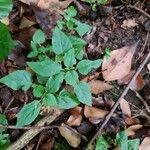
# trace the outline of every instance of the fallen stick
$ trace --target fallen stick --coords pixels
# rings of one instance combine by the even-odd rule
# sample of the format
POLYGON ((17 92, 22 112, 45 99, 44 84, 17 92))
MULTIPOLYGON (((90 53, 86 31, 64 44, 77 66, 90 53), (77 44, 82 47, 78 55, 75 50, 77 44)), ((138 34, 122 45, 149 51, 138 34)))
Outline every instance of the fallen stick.
MULTIPOLYGON (((20 150, 30 142, 30 140, 31 140, 44 129, 42 128, 40 129, 31 129, 26 132, 20 137, 19 138, 19 139, 8 147, 7 150, 20 150)), ((38 122, 35 126, 44 126, 46 123, 47 125, 54 121, 57 117, 63 113, 63 110, 57 109, 51 109, 53 110, 52 115, 50 115, 46 117, 45 117, 38 122)))
POLYGON ((106 117, 105 120, 101 126, 98 131, 94 136, 89 143, 87 147, 87 150, 91 147, 92 144, 99 135, 103 133, 102 132, 103 129, 106 125, 110 119, 112 115, 120 103, 120 102, 124 97, 127 93, 130 88, 130 85, 131 87, 133 81, 135 81, 137 77, 147 62, 150 58, 150 51, 142 63, 139 67, 138 69, 129 83, 120 97, 114 105, 109 113, 106 117))

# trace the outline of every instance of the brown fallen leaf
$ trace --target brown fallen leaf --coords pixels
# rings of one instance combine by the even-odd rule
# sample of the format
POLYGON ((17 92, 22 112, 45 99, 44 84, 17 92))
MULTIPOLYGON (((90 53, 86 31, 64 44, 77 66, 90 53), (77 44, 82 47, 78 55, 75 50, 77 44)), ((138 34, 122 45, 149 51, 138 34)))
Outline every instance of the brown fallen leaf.
POLYGON ((82 112, 82 107, 80 107, 78 106, 70 110, 71 115, 67 121, 66 123, 70 126, 80 126, 82 119, 81 110, 82 112))
POLYGON ((125 118, 125 122, 127 126, 136 125, 136 124, 140 124, 140 120, 138 118, 126 117, 125 118))
POLYGON ((145 137, 141 144, 140 143, 139 150, 150 150, 150 137, 145 137))
POLYGON ((134 83, 133 81, 130 87, 130 89, 135 91, 139 91, 144 87, 145 83, 145 82, 142 75, 140 74, 139 74, 136 79, 135 81, 134 79, 134 83))
POLYGON ((40 8, 43 9, 49 9, 51 11, 56 10, 60 11, 59 10, 67 8, 69 5, 73 0, 65 0, 61 1, 57 0, 18 0, 29 5, 31 4, 35 5, 35 6, 40 8))
POLYGON ((130 136, 134 136, 136 131, 142 128, 144 126, 140 124, 138 124, 136 125, 130 126, 130 127, 126 129, 127 135, 130 136))
POLYGON ((108 113, 108 111, 104 110, 94 107, 89 106, 85 106, 84 110, 84 114, 86 118, 104 118, 108 113))
POLYGON ((124 20, 122 25, 120 26, 123 28, 132 28, 136 26, 138 26, 138 25, 135 20, 136 19, 127 19, 129 20, 124 20))
POLYGON ((128 116, 129 117, 131 117, 131 110, 128 102, 124 99, 123 98, 120 102, 120 107, 123 113, 124 114, 128 116))
POLYGON ((138 42, 136 42, 136 43, 130 46, 126 46, 116 50, 112 51, 111 50, 110 58, 108 58, 108 59, 104 57, 104 60, 102 66, 102 71, 103 77, 106 81, 110 81, 122 79, 123 78, 127 75, 128 75, 131 69, 131 65, 133 56, 135 51, 138 44, 138 42))
POLYGON ((19 29, 27 28, 32 26, 37 23, 31 21, 24 17, 23 17, 21 21, 21 23, 19 27, 19 29))
POLYGON ((81 139, 79 135, 78 133, 77 135, 77 131, 73 129, 72 130, 66 127, 67 126, 63 124, 61 125, 63 126, 58 128, 60 132, 61 135, 66 139, 69 144, 70 145, 75 148, 76 148, 80 145, 81 139))
POLYGON ((106 82, 98 80, 93 80, 87 83, 89 84, 91 88, 91 92, 94 94, 98 94, 104 91, 109 90, 113 88, 113 86, 106 82))

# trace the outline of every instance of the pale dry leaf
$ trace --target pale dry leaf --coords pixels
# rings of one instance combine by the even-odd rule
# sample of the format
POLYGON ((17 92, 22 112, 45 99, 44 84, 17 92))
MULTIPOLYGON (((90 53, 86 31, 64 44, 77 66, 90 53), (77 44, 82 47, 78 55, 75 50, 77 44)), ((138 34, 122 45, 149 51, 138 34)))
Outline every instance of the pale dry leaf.
POLYGON ((138 124, 136 125, 130 126, 130 127, 126 129, 127 135, 130 136, 134 136, 136 131, 142 128, 144 126, 140 124, 138 124))
POLYGON ((108 113, 108 111, 104 110, 94 107, 89 106, 85 106, 84 110, 84 114, 86 118, 104 118, 108 113))
POLYGON ((77 106, 77 107, 71 109, 70 111, 71 115, 67 121, 66 123, 70 126, 80 126, 82 119, 81 110, 82 112, 82 107, 77 106))
POLYGON ((150 137, 145 137, 141 144, 140 143, 139 150, 150 150, 150 137))
POLYGON ((123 78, 127 75, 128 75, 131 69, 132 59, 135 51, 138 44, 138 42, 130 46, 126 46, 116 50, 111 51, 110 58, 105 58, 104 56, 104 60, 102 66, 102 71, 103 77, 106 81, 110 81, 122 79, 123 78))
POLYGON ((81 141, 81 139, 79 135, 78 133, 77 135, 77 131, 73 129, 72 130, 66 127, 67 126, 63 126, 58 128, 60 132, 61 135, 66 139, 69 144, 70 145, 75 148, 76 148, 80 145, 81 141))
POLYGON ((9 18, 7 17, 3 17, 5 18, 0 19, 0 23, 1 22, 6 25, 9 25, 9 18))
POLYGON ((19 29, 27 28, 32 26, 37 23, 31 21, 24 17, 23 17, 21 21, 21 23, 19 27, 19 29))
POLYGON ((124 114, 128 116, 129 117, 131 117, 131 110, 129 104, 125 99, 121 99, 120 103, 120 107, 123 113, 124 114))
POLYGON ((28 5, 33 4, 38 7, 42 9, 48 9, 52 12, 54 10, 60 11, 59 10, 67 8, 69 5, 73 0, 66 0, 62 1, 58 0, 19 0, 23 2, 23 3, 30 4, 28 5))
POLYGON ((135 20, 136 19, 127 19, 129 20, 124 20, 122 25, 120 26, 123 28, 132 28, 136 26, 138 26, 138 25, 135 20))
POLYGON ((150 62, 147 66, 147 67, 149 71, 150 74, 150 62))
POLYGON ((94 94, 98 94, 103 92, 107 90, 109 90, 113 88, 113 86, 106 82, 98 80, 93 80, 87 83, 89 84, 91 88, 91 92, 94 94))

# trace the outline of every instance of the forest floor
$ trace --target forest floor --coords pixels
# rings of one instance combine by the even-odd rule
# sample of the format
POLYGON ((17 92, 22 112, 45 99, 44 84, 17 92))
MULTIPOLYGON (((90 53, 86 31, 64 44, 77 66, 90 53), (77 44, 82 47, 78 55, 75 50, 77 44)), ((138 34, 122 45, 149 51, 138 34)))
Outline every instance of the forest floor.
MULTIPOLYGON (((13 39, 17 43, 15 47, 8 57, 0 63, 0 76, 2 77, 14 71, 23 69, 32 73, 31 69, 27 66, 27 62, 37 58, 27 58, 32 49, 30 45, 33 35, 38 29, 42 29, 45 34, 47 43, 51 43, 53 31, 58 21, 62 20, 64 12, 72 5, 77 11, 75 19, 92 27, 90 31, 85 34, 82 38, 87 43, 84 49, 84 58, 91 60, 102 59, 102 64, 99 68, 95 68, 87 75, 79 75, 80 80, 87 82, 91 86, 92 100, 92 107, 82 103, 73 108, 65 110, 53 107, 47 107, 43 106, 37 119, 31 125, 18 128, 15 126, 18 113, 24 105, 32 102, 35 97, 32 92, 32 88, 25 92, 20 90, 14 90, 2 84, 0 86, 0 112, 6 115, 8 122, 8 126, 0 126, 6 128, 9 135, 9 141, 4 144, 0 141, 0 145, 7 145, 5 149, 15 150, 19 149, 28 150, 70 150, 74 149, 79 150, 105 150, 109 149, 122 150, 150 150, 150 34, 150 0, 140 0, 108 0, 105 4, 90 3, 80 0, 66 0, 62 1, 56 0, 41 1, 35 0, 31 1, 21 0, 13 0, 13 8, 8 17, 9 23, 7 24, 13 39)), ((69 34, 76 35, 75 31, 71 28, 70 32, 66 29, 69 34)), ((69 85, 66 89, 72 90, 69 85)))

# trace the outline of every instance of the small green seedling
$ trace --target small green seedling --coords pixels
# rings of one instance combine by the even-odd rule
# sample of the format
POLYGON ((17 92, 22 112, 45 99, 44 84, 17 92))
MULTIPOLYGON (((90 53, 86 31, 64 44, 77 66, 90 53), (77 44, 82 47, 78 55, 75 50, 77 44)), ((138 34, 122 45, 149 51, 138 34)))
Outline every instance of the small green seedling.
POLYGON ((0 83, 2 83, 6 85, 14 90, 21 90, 26 91, 32 88, 34 97, 33 101, 27 104, 25 104, 19 113, 17 119, 17 127, 31 124, 38 116, 41 109, 42 105, 47 106, 51 106, 63 109, 69 109, 74 107, 82 103, 91 106, 92 104, 92 97, 89 84, 80 80, 78 75, 86 75, 94 69, 96 69, 101 66, 102 60, 100 59, 92 61, 83 58, 84 52, 84 48, 86 45, 86 43, 81 37, 91 30, 91 26, 80 22, 73 18, 76 16, 77 12, 73 6, 72 6, 67 9, 64 15, 64 20, 59 21, 53 32, 52 39, 52 43, 46 45, 46 40, 45 35, 42 30, 37 30, 33 36, 31 43, 32 51, 29 53, 28 58, 35 58, 31 61, 27 62, 28 67, 30 67, 35 74, 36 79, 33 80, 31 73, 25 70, 21 70, 15 71, 0 79, 0 83), (68 92, 64 85, 69 85, 74 89, 68 92), (70 34, 70 28, 76 31, 75 35, 70 34), (70 27, 70 22, 74 23, 70 27), (65 28, 68 32, 64 32, 65 28))

